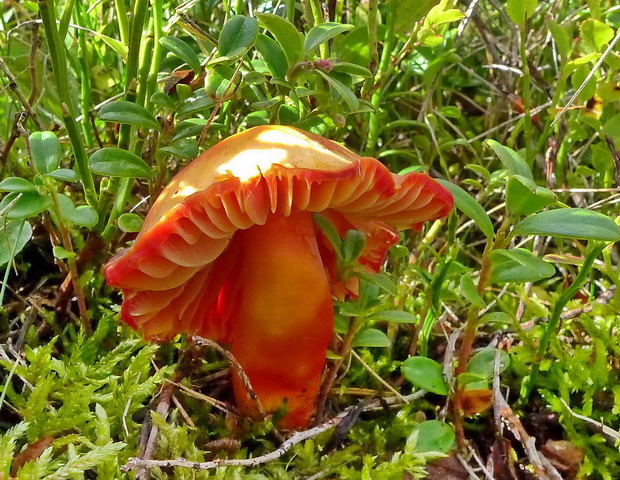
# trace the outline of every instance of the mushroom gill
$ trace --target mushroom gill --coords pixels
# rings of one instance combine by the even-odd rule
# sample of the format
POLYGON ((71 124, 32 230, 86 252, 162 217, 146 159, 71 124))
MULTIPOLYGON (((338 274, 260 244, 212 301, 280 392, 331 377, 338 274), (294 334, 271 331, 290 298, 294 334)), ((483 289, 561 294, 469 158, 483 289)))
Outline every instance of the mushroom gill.
MULTIPOLYGON (((182 332, 226 343, 243 368, 266 411, 273 412, 286 402, 286 414, 279 425, 283 428, 302 428, 310 422, 314 409, 327 347, 333 328, 332 295, 346 296, 348 287, 341 285, 336 273, 335 254, 312 219, 313 212, 325 215, 342 236, 351 228, 364 232, 368 240, 358 262, 370 271, 378 271, 389 247, 399 239, 396 229, 417 228, 422 222, 445 216, 453 206, 451 194, 426 174, 412 173, 401 176, 390 173, 377 159, 360 157, 336 143, 290 127, 256 127, 233 136, 212 147, 178 173, 157 199, 133 245, 113 258, 104 268, 109 285, 123 289, 122 319, 134 328, 139 329, 145 338, 163 342, 182 332)), ((250 415, 256 415, 254 402, 250 400, 240 379, 232 375, 237 404, 250 415)))

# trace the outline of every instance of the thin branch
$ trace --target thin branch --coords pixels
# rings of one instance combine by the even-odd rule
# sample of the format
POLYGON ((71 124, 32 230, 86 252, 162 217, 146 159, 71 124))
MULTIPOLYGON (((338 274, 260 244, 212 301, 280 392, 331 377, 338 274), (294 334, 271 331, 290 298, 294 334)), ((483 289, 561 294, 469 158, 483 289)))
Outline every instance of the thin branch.
POLYGON ((561 401, 570 414, 574 417, 581 420, 591 424, 595 426, 600 432, 610 439, 615 442, 620 441, 620 432, 617 431, 605 425, 601 422, 599 422, 588 417, 577 413, 573 411, 563 398, 560 398, 561 401))
POLYGON ((573 103, 589 82, 590 80, 598 70, 603 63, 607 56, 612 52, 614 48, 616 43, 620 40, 620 30, 618 32, 605 51, 601 56, 590 72, 584 80, 580 86, 567 103, 560 111, 551 124, 552 127, 562 116, 565 112, 573 103))
POLYGON ((258 397, 255 392, 247 375, 240 364, 232 354, 232 353, 221 346, 217 342, 198 336, 194 336, 193 339, 197 345, 206 346, 215 349, 229 361, 232 367, 242 381, 246 390, 248 397, 254 402, 261 417, 265 419, 266 413, 258 397))
POLYGON ((17 83, 16 77, 14 76, 2 58, 0 58, 0 69, 6 76, 9 82, 8 86, 10 90, 14 93, 17 98, 22 105, 24 109, 32 119, 36 125, 39 131, 43 129, 37 115, 32 108, 28 100, 24 95, 17 83))
MULTIPOLYGON (((205 470, 228 466, 239 466, 254 467, 277 459, 283 456, 294 446, 306 440, 314 438, 320 434, 336 426, 356 407, 352 406, 329 420, 317 426, 307 430, 294 433, 275 450, 263 455, 254 458, 242 459, 220 459, 204 462, 195 462, 182 458, 166 460, 142 460, 138 458, 131 458, 122 470, 126 472, 138 468, 162 468, 179 467, 197 470, 205 470)), ((401 400, 397 397, 389 397, 384 399, 370 402, 362 411, 371 411, 377 408, 381 409, 383 404, 392 405, 402 405, 401 400)), ((408 402, 422 397, 426 392, 421 390, 402 398, 408 402)))

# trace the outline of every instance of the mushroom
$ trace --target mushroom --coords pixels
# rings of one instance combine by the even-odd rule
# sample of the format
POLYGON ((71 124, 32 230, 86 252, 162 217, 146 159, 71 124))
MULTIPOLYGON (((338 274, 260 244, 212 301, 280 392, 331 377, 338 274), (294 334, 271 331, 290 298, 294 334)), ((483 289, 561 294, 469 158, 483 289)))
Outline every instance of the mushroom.
MULTIPOLYGON (((363 231, 368 239, 358 262, 369 271, 378 271, 389 247, 398 241, 397 229, 418 228, 422 222, 446 216, 454 204, 450 193, 426 174, 395 175, 374 158, 363 158, 336 143, 311 133, 284 126, 261 126, 233 135, 204 152, 172 179, 153 205, 135 242, 104 266, 108 285, 123 289, 122 319, 149 340, 165 341, 181 333, 197 335, 226 344, 245 372, 265 411, 274 412, 286 402, 286 413, 278 425, 282 428, 303 428, 313 415, 328 344, 333 332, 332 292, 341 297, 354 287, 339 284, 336 274, 336 255, 312 217, 316 211, 327 217, 342 235, 352 228, 363 231)), ((257 416, 257 410, 240 377, 233 373, 233 387, 238 407, 247 414, 257 416)))

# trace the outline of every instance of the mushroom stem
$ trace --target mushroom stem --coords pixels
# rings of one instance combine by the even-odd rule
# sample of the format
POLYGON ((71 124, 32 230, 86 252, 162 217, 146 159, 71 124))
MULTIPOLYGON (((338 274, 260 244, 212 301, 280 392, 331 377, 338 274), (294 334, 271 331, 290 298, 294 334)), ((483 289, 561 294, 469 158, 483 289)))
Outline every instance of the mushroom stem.
MULTIPOLYGON (((308 424, 314 410, 327 348, 333 329, 333 310, 329 283, 317 244, 314 223, 310 212, 293 211, 288 217, 273 213, 264 225, 237 232, 234 239, 241 256, 240 269, 237 280, 239 287, 234 294, 236 307, 231 318, 231 350, 245 371, 260 401, 267 412, 274 412, 286 401, 286 414, 279 424, 280 428, 299 428, 308 424)), ((234 375, 233 382, 236 398, 241 409, 252 415, 257 416, 255 404, 249 397, 241 379, 234 375)))

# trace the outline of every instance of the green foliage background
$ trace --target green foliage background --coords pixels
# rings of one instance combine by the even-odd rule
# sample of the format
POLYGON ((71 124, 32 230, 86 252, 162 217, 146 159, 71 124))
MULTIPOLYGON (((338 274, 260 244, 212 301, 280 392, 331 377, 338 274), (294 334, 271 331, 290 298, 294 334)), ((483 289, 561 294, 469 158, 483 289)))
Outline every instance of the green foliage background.
MULTIPOLYGON (((226 378, 227 363, 213 350, 193 351, 184 337, 163 346, 148 345, 118 321, 119 295, 104 285, 101 266, 138 231, 149 206, 173 174, 204 149, 242 129, 265 124, 291 125, 340 141, 356 152, 382 160, 393 172, 426 171, 452 191, 457 207, 449 217, 404 235, 390 253, 385 273, 361 279, 361 298, 337 304, 336 332, 343 340, 340 351, 330 353, 330 361, 341 367, 329 401, 333 413, 358 403, 360 398, 406 394, 422 389, 430 393, 396 409, 364 413, 336 448, 328 450, 331 431, 298 445, 280 459, 255 468, 227 467, 215 470, 153 469, 153 478, 421 478, 442 476, 428 462, 446 454, 454 460, 455 438, 468 441, 485 460, 503 437, 518 478, 532 478, 530 461, 512 432, 499 431, 491 410, 462 414, 465 391, 489 392, 499 369, 503 396, 541 450, 563 440, 577 452, 575 466, 560 471, 565 478, 619 478, 620 402, 618 324, 618 183, 620 176, 620 10, 613 0, 436 2, 432 0, 242 1, 97 1, 5 1, 0 38, 0 193, 0 265, 2 269, 0 327, 0 478, 133 478, 120 468, 139 452, 141 429, 150 417, 157 433, 155 459, 183 457, 197 462, 228 454, 210 449, 213 440, 235 438, 234 458, 251 458, 276 449, 280 442, 270 421, 233 424, 203 396, 220 394, 217 379, 226 378), (161 392, 186 361, 192 363, 166 416, 155 412, 161 392)), ((334 240, 346 269, 360 254, 354 233, 334 240)))

